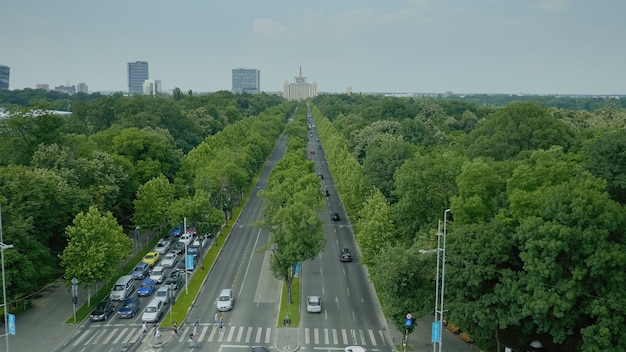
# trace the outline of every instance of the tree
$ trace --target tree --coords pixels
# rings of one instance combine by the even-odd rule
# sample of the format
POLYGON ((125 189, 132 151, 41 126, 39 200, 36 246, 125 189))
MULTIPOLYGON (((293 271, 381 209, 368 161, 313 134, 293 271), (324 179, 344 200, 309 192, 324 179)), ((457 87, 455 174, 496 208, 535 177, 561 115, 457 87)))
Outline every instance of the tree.
POLYGON ((174 188, 165 176, 161 175, 147 182, 138 189, 136 198, 133 202, 135 210, 135 214, 132 220, 135 224, 148 229, 154 229, 159 228, 170 219, 170 207, 174 200, 174 188))
POLYGON ((626 132, 623 128, 618 130, 606 133, 583 148, 583 158, 585 166, 593 175, 607 180, 607 191, 614 200, 622 204, 626 204, 626 132))
MULTIPOLYGON (((132 242, 124 233, 110 212, 103 214, 95 207, 90 207, 87 213, 82 212, 78 214, 71 225, 66 230, 66 234, 69 240, 66 248, 60 256, 62 265, 65 269, 65 277, 67 284, 75 276, 91 293, 91 285, 103 281, 109 280, 115 273, 120 262, 130 254, 132 242)), ((92 297, 89 292, 88 297, 92 297)))
POLYGON ((385 197, 389 201, 394 203, 398 200, 393 193, 394 187, 395 172, 405 161, 413 156, 417 148, 409 143, 397 140, 393 140, 379 146, 373 146, 368 149, 367 155, 363 162, 363 172, 385 197))

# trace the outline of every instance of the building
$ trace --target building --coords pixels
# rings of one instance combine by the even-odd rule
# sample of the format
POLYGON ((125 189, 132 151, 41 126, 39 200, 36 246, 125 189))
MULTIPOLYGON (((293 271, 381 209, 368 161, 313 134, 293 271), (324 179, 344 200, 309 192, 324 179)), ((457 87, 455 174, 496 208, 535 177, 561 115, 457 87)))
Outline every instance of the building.
POLYGON ((310 84, 306 82, 306 77, 302 77, 302 70, 300 66, 299 76, 294 77, 295 81, 294 83, 285 82, 284 87, 283 97, 288 100, 302 100, 310 98, 317 96, 317 83, 310 84))
POLYGON ((145 80, 143 84, 143 94, 148 95, 158 95, 162 93, 161 81, 159 80, 145 80))
POLYGON ((88 86, 84 83, 78 83, 76 87, 76 92, 79 93, 83 93, 88 94, 88 86))
POLYGON ((68 94, 68 95, 72 95, 76 93, 76 85, 66 86, 60 85, 62 86, 57 86, 53 89, 56 91, 68 94))
POLYGON ((48 91, 49 89, 49 84, 36 84, 36 89, 40 89, 48 91))
POLYGON ((9 89, 10 69, 10 67, 4 65, 0 65, 0 89, 9 89))
POLYGON ((148 62, 144 61, 137 61, 135 62, 129 62, 127 66, 128 66, 128 86, 130 95, 135 94, 143 94, 143 82, 149 79, 149 73, 148 62))
POLYGON ((232 70, 232 93, 248 93, 255 94, 261 92, 260 85, 260 70, 256 69, 251 69, 237 68, 232 70))

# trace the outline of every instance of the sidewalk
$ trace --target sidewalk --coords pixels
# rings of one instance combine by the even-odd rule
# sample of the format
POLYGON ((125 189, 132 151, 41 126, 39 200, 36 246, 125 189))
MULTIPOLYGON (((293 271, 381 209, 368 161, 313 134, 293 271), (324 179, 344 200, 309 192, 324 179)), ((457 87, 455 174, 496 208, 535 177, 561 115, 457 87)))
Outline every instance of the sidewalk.
MULTIPOLYGON (((65 341, 79 325, 77 324, 65 324, 66 320, 71 317, 73 312, 71 295, 68 289, 64 286, 62 281, 59 280, 50 285, 35 298, 31 298, 32 308, 21 315, 16 317, 16 336, 8 336, 10 350, 25 352, 31 352, 50 351, 55 349, 65 341)), ((79 290, 79 304, 86 302, 87 296, 86 290, 79 290)), ((5 336, 0 341, 0 348, 6 346, 5 336)))

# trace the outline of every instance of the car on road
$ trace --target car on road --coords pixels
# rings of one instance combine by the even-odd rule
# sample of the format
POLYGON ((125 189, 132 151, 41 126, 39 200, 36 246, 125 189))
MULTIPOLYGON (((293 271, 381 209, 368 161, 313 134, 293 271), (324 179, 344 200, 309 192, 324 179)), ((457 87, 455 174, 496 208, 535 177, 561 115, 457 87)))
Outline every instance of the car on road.
POLYGON ((155 297, 146 307, 143 312, 141 320, 145 322, 149 322, 150 323, 158 321, 165 310, 165 306, 163 301, 155 297))
POLYGON ((187 226, 186 234, 187 233, 188 233, 192 235, 193 236, 195 236, 197 233, 197 228, 192 226, 187 226))
POLYGON ((363 347, 359 346, 349 346, 344 349, 345 352, 366 352, 366 351, 363 347))
POLYGON ((111 300, 107 298, 98 304, 91 313, 89 317, 92 322, 98 321, 102 321, 107 320, 109 315, 115 312, 115 305, 111 300))
POLYGON ((160 258, 160 253, 156 252, 149 252, 143 257, 142 261, 145 263, 149 264, 150 267, 152 267, 156 265, 160 258))
POLYGON ((156 283, 153 279, 149 278, 145 278, 141 283, 140 286, 137 291, 137 295, 140 297, 144 297, 151 296, 152 294, 156 289, 156 283))
POLYGON ((118 311, 118 317, 121 318, 133 318, 138 311, 140 310, 141 306, 140 300, 137 298, 128 298, 123 301, 123 302, 121 306, 118 311))
POLYGON ((179 241, 174 244, 172 252, 178 254, 184 253, 185 249, 185 243, 179 241))
POLYGON ((184 275, 180 272, 175 270, 170 273, 170 274, 165 281, 164 285, 169 285, 172 289, 177 290, 184 285, 184 275))
POLYGON ((155 247, 154 246, 153 252, 156 252, 162 255, 168 252, 171 246, 171 241, 164 239, 160 239, 162 240, 159 240, 155 247))
POLYGON ((317 313, 321 312, 321 297, 319 296, 309 296, 306 298, 307 306, 307 312, 313 313, 317 313))
POLYGON ((130 274, 135 280, 139 280, 142 279, 148 275, 150 269, 150 265, 144 262, 139 262, 131 272, 130 274))
POLYGON ((182 273, 186 271, 186 259, 182 259, 184 260, 179 261, 178 265, 177 265, 175 270, 182 273))
POLYGON ((161 261, 161 265, 165 267, 165 268, 169 268, 175 266, 176 262, 178 258, 177 254, 176 254, 172 252, 165 254, 165 255, 161 261))
POLYGON ((331 212, 331 221, 340 221, 340 217, 338 213, 336 212, 331 212))
POLYGON ((154 280, 157 284, 162 284, 165 278, 165 267, 161 265, 158 265, 153 267, 152 271, 150 273, 150 279, 154 280))
POLYGON ((175 237, 177 237, 181 235, 182 231, 182 225, 178 225, 176 226, 170 230, 169 235, 175 237))
POLYGON ((166 285, 164 285, 158 289, 155 295, 155 299, 159 299, 161 300, 166 304, 168 304, 174 297, 174 292, 170 286, 166 285))
POLYGON ((341 248, 340 253, 340 261, 343 262, 348 262, 352 261, 352 259, 351 250, 348 248, 341 248))
POLYGON ((310 152, 310 154, 315 154, 315 150, 313 149, 311 149, 310 152))
POLYGON ((179 242, 181 242, 188 246, 190 245, 193 239, 193 235, 189 233, 184 233, 186 234, 182 234, 179 239, 179 242))
POLYGON ((205 248, 208 246, 210 235, 200 235, 197 239, 193 241, 192 246, 196 246, 201 248, 205 248))
POLYGON ((193 255, 194 260, 196 260, 198 259, 199 247, 197 246, 192 246, 194 245, 187 247, 187 255, 193 255))

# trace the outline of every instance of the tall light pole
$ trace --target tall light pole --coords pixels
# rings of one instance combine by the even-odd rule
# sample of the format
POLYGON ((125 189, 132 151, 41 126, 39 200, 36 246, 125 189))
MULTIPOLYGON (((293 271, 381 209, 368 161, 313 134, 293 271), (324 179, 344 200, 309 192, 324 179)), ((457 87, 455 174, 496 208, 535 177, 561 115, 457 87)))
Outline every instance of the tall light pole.
POLYGON ((439 222, 437 235, 438 239, 437 258, 436 289, 435 298, 434 321, 432 325, 432 332, 433 352, 442 351, 442 333, 444 317, 444 298, 445 276, 445 263, 446 257, 445 253, 446 247, 447 219, 450 209, 446 209, 444 212, 443 229, 443 234, 441 231, 441 222, 439 222))
POLYGON ((13 245, 7 245, 3 243, 2 219, 1 214, 2 213, 1 204, 0 205, 0 251, 1 269, 2 277, 3 299, 3 304, 5 332, 6 346, 6 351, 9 352, 9 332, 8 315, 6 293, 6 286, 4 264, 4 250, 7 249, 13 248, 13 245))

